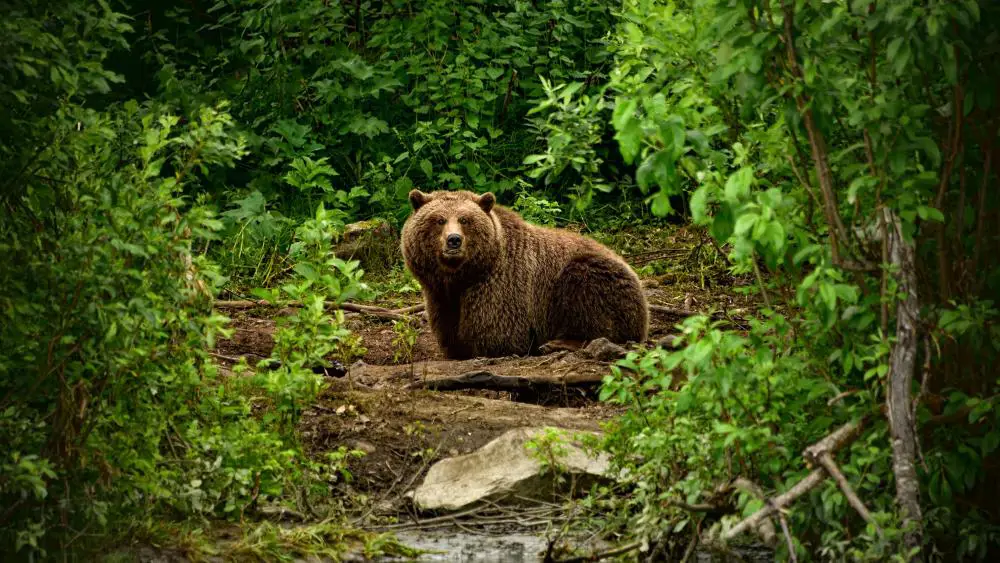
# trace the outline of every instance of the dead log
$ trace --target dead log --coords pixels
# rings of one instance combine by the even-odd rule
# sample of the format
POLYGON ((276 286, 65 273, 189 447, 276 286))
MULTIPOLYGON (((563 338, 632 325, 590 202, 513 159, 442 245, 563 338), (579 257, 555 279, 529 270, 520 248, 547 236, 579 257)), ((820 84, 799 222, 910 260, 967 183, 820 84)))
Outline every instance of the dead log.
POLYGON ((723 312, 714 312, 710 313, 684 308, 678 308, 661 305, 650 304, 648 307, 650 314, 658 314, 681 319, 701 314, 705 314, 713 320, 727 320, 732 321, 738 324, 745 323, 745 319, 737 315, 729 315, 723 312))
POLYGON ((916 467, 916 450, 915 419, 912 404, 912 385, 916 364, 916 355, 918 339, 919 306, 913 243, 905 240, 899 219, 889 209, 884 209, 882 218, 888 235, 888 259, 896 271, 898 289, 904 296, 897 306, 896 315, 896 340, 890 355, 890 367, 887 382, 887 417, 889 422, 893 454, 893 469, 896 485, 896 499, 902 518, 904 529, 904 542, 908 551, 922 546, 922 517, 919 499, 919 483, 916 467))
POLYGON ((475 370, 451 377, 414 382, 407 385, 406 389, 425 389, 443 391, 478 389, 505 391, 523 391, 527 390, 535 391, 538 384, 525 377, 496 375, 486 370, 475 370))
POLYGON ((527 391, 535 393, 553 390, 561 390, 568 387, 590 387, 600 384, 603 378, 603 374, 571 374, 570 377, 552 378, 513 376, 499 375, 487 370, 473 370, 454 376, 436 378, 412 382, 405 387, 409 389, 424 389, 442 391, 469 390, 489 390, 515 392, 522 392, 527 391))

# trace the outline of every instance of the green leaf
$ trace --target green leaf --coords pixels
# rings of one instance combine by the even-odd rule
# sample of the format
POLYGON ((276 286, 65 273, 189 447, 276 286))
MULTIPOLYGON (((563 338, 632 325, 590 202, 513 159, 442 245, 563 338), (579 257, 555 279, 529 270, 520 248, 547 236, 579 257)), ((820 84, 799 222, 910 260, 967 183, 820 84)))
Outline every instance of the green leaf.
POLYGON ((631 164, 638 155, 640 150, 643 137, 643 133, 639 121, 634 118, 629 118, 622 126, 615 135, 615 139, 619 141, 620 149, 622 155, 627 164, 631 164))
POLYGON ((652 213, 658 217, 664 217, 672 212, 672 208, 670 202, 670 196, 667 190, 662 189, 653 197, 651 209, 652 213))
POLYGON ((726 201, 734 205, 749 197, 751 187, 753 180, 753 170, 748 167, 744 167, 729 176, 725 185, 724 194, 726 201))
POLYGON ((919 137, 914 139, 913 138, 913 143, 923 151, 930 158, 933 169, 941 166, 941 155, 940 150, 937 144, 934 140, 927 137, 919 137))
POLYGON ((734 220, 731 208, 727 205, 723 205, 716 214, 712 222, 711 229, 711 233, 714 238, 719 241, 725 241, 729 239, 733 232, 734 226, 734 220))
POLYGON ((917 213, 920 218, 924 220, 943 222, 945 219, 943 213, 939 210, 933 207, 921 205, 917 207, 917 213))
POLYGON ((703 225, 709 216, 709 188, 705 185, 701 185, 692 194, 689 201, 689 205, 692 217, 692 221, 696 224, 703 225))
POLYGON ((618 98, 612 114, 612 123, 615 129, 620 131, 626 128, 630 122, 634 120, 638 104, 637 100, 633 98, 618 98))

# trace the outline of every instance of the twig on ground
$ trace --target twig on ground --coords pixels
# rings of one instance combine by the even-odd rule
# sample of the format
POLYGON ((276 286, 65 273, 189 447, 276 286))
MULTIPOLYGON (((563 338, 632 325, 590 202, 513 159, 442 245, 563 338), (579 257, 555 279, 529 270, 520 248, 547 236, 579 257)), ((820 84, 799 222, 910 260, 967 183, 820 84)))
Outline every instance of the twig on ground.
POLYGON ((414 522, 402 523, 376 527, 375 529, 381 531, 399 530, 401 529, 418 528, 440 522, 450 522, 457 518, 475 514, 485 509, 485 505, 479 505, 467 510, 452 514, 420 520, 414 522))
POLYGON ((560 379, 557 372, 537 374, 530 377, 497 375, 487 370, 480 369, 467 372, 454 376, 412 382, 406 385, 405 389, 424 389, 440 391, 448 391, 472 389, 482 389, 515 392, 527 392, 539 394, 546 392, 558 392, 567 387, 592 386, 600 384, 603 378, 603 373, 582 374, 571 379, 560 379))
POLYGON ((419 304, 399 309, 391 310, 393 312, 404 315, 411 315, 423 312, 425 311, 426 307, 424 303, 419 304))

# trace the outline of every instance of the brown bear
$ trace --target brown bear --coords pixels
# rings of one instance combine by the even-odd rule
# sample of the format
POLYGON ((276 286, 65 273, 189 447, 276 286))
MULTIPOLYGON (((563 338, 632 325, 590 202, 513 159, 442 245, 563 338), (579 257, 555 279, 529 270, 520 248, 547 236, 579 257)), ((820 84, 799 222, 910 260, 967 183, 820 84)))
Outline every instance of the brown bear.
POLYGON ((479 195, 466 191, 424 193, 415 189, 408 195, 414 211, 403 226, 401 248, 407 267, 422 285, 428 319, 444 355, 451 359, 532 354, 541 345, 554 340, 586 341, 602 337, 618 343, 646 341, 648 327, 648 307, 639 279, 626 262, 610 250, 593 240, 566 231, 539 227, 525 222, 517 213, 496 204, 493 193, 479 195))

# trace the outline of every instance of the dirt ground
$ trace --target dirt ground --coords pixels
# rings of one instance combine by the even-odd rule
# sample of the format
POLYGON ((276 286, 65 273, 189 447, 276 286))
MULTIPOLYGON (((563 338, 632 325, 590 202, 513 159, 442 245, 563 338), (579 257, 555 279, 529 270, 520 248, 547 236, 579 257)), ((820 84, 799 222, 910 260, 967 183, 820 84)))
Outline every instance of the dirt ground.
MULTIPOLYGON (((517 427, 546 425, 594 431, 617 414, 616 408, 595 401, 600 378, 609 372, 609 363, 566 351, 543 356, 483 359, 460 362, 445 361, 424 319, 410 364, 394 361, 396 336, 391 322, 360 314, 349 314, 347 324, 360 337, 367 352, 345 377, 333 378, 317 403, 305 412, 300 429, 306 447, 317 453, 346 446, 364 451, 367 455, 351 463, 355 489, 374 498, 377 512, 388 514, 397 511, 402 492, 419 482, 429 465, 440 458, 471 452, 508 430, 517 427), (437 391, 420 388, 428 382, 476 370, 533 381, 544 380, 544 385, 527 392, 475 389, 437 391)), ((702 234, 681 229, 667 233, 626 234, 607 242, 620 251, 640 271, 651 304, 696 311, 728 311, 739 315, 753 305, 750 298, 736 290, 747 281, 732 277, 702 234)), ((275 319, 285 312, 260 308, 242 311, 222 311, 232 318, 233 337, 219 341, 215 353, 224 367, 244 355, 252 365, 271 354, 275 319)), ((680 316, 653 313, 647 348, 674 331, 680 316)), ((396 307, 420 303, 419 294, 383 295, 380 303, 392 302, 396 307)))

